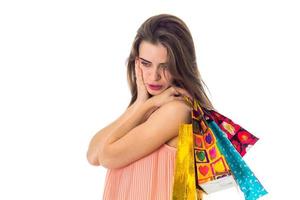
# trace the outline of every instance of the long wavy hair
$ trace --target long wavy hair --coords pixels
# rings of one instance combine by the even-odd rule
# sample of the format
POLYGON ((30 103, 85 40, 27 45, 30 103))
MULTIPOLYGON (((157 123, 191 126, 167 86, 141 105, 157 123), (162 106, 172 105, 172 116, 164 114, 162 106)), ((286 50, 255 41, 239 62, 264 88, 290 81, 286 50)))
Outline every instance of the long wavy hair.
POLYGON ((208 89, 201 77, 197 64, 194 43, 191 34, 186 24, 178 17, 168 14, 159 14, 149 18, 140 26, 134 39, 129 57, 126 61, 127 67, 127 78, 132 96, 128 107, 134 103, 137 97, 137 89, 135 73, 135 59, 139 54, 139 47, 142 41, 146 41, 155 45, 159 43, 163 45, 167 49, 168 63, 168 68, 173 78, 173 85, 186 89, 192 96, 192 97, 197 99, 202 107, 209 110, 216 110, 206 94, 203 85, 208 89))

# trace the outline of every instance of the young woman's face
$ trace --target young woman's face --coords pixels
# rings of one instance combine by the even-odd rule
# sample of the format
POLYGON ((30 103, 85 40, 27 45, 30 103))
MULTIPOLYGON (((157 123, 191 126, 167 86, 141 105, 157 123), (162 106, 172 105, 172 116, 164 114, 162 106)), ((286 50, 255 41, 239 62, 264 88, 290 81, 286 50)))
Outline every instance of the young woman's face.
POLYGON ((143 80, 148 92, 152 95, 158 95, 170 86, 172 82, 172 78, 167 65, 167 49, 163 45, 159 43, 156 45, 146 41, 142 41, 139 47, 139 57, 136 59, 139 63, 142 70, 143 80))

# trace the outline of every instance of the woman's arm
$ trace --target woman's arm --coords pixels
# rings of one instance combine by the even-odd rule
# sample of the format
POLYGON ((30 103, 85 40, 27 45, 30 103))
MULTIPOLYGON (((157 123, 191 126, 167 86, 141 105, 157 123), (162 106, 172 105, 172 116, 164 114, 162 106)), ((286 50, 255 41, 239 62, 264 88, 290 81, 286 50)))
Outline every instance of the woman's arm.
MULTIPOLYGON (((190 123, 190 107, 184 102, 175 100, 164 104, 155 111, 151 115, 144 123, 138 125, 126 133, 119 139, 110 144, 107 142, 104 146, 102 150, 98 155, 102 166, 110 169, 124 167, 148 155, 156 150, 172 138, 178 135, 178 130, 179 126, 183 123, 190 123)), ((131 123, 131 119, 127 122, 131 123)))
POLYGON ((136 102, 126 109, 126 110, 119 118, 104 128, 97 132, 91 140, 89 146, 87 154, 87 158, 90 164, 98 166, 101 164, 101 158, 103 147, 108 144, 110 144, 116 141, 121 138, 128 132, 135 127, 146 120, 146 116, 155 110, 155 106, 152 104, 150 99, 143 103, 136 102))

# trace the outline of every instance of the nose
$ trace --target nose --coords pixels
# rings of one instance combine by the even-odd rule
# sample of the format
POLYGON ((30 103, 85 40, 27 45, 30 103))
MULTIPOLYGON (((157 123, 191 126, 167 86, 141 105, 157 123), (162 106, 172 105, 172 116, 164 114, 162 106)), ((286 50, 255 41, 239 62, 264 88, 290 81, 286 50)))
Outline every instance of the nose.
POLYGON ((161 71, 159 68, 157 68, 153 70, 152 75, 152 80, 155 80, 156 81, 161 79, 161 73, 160 75, 161 71))

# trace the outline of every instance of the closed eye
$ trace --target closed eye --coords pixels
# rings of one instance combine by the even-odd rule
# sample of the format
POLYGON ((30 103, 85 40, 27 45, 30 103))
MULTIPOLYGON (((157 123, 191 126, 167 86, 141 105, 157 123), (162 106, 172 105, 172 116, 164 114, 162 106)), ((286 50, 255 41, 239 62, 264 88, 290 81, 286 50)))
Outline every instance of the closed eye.
POLYGON ((149 66, 149 63, 145 62, 141 62, 141 64, 145 66, 149 66))
MULTIPOLYGON (((147 62, 141 61, 141 64, 146 67, 150 67, 151 65, 152 64, 147 62)), ((163 70, 167 70, 168 69, 168 65, 164 64, 161 64, 160 66, 163 70)))

